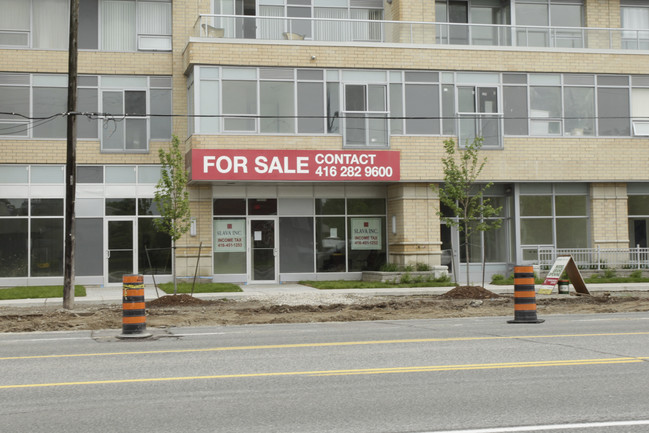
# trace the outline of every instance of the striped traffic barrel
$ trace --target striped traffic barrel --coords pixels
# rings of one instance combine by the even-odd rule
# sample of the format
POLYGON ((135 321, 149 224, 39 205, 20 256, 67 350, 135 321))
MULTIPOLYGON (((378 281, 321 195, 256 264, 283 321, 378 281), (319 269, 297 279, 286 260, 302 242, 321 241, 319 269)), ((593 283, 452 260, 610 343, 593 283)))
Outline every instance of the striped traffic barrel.
POLYGON ((532 266, 516 266, 514 273, 514 302, 515 316, 514 320, 507 321, 509 323, 541 323, 545 320, 537 318, 534 274, 532 266))
POLYGON ((143 275, 123 275, 123 306, 122 329, 122 336, 132 336, 136 337, 147 336, 151 334, 145 334, 146 327, 145 304, 143 275))

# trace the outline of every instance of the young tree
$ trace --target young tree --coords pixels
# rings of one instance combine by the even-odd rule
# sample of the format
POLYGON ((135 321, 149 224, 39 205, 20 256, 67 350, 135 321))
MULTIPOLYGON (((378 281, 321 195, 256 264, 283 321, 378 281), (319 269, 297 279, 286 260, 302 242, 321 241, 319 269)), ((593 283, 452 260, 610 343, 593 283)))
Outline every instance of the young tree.
POLYGON ((188 181, 188 175, 184 165, 184 160, 180 148, 180 140, 174 135, 172 140, 171 147, 168 152, 163 149, 159 149, 159 156, 162 167, 161 178, 156 187, 154 200, 162 216, 158 219, 153 219, 156 229, 169 235, 172 243, 174 294, 177 294, 176 267, 176 241, 182 237, 190 228, 190 218, 189 195, 186 189, 186 185, 188 181))
POLYGON ((470 284, 469 270, 470 258, 470 240, 473 234, 499 228, 502 222, 501 218, 497 218, 503 207, 494 208, 488 199, 483 198, 484 193, 493 183, 477 183, 478 178, 486 163, 486 158, 480 160, 479 154, 483 141, 481 137, 476 137, 472 143, 467 143, 464 149, 457 150, 455 141, 451 139, 445 140, 444 145, 446 155, 442 160, 444 172, 444 183, 439 189, 440 202, 450 210, 450 215, 443 213, 440 208, 437 213, 441 220, 464 234, 464 244, 466 260, 466 273, 467 285, 470 284))

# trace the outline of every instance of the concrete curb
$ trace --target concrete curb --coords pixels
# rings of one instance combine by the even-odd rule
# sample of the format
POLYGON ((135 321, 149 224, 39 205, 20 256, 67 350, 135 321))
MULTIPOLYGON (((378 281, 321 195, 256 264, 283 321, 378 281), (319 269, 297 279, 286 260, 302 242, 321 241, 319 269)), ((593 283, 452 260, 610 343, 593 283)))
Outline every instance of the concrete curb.
MULTIPOLYGON (((444 287, 432 287, 397 289, 392 288, 384 289, 358 289, 320 290, 310 287, 293 283, 274 285, 241 285, 243 292, 215 293, 198 293, 193 296, 202 299, 244 299, 248 298, 261 299, 280 295, 287 296, 306 293, 317 294, 324 297, 328 295, 385 296, 399 296, 432 294, 441 295, 451 290, 454 286, 444 287)), ((108 287, 86 286, 87 297, 75 297, 75 304, 97 304, 116 305, 122 303, 122 286, 108 287)), ((649 283, 624 283, 622 284, 591 284, 588 288, 591 293, 630 291, 649 291, 649 283)), ((46 306, 51 307, 62 307, 62 298, 43 298, 41 299, 24 299, 0 301, 0 308, 5 307, 46 306)), ((485 288, 497 294, 514 294, 514 286, 504 286, 487 284, 485 288)), ((149 301, 157 298, 155 287, 151 285, 145 285, 145 299, 149 301)), ((537 295, 539 300, 547 296, 565 297, 570 295, 558 295, 555 288, 553 295, 537 295)), ((158 289, 159 296, 165 296, 164 292, 158 289)))

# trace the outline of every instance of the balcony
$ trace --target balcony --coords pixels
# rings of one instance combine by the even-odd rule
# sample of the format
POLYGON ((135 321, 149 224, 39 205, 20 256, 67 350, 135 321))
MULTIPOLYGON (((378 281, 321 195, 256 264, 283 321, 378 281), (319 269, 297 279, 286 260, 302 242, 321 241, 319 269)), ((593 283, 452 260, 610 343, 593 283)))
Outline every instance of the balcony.
POLYGON ((274 41, 288 40, 298 43, 302 41, 337 42, 364 42, 397 44, 452 45, 502 47, 582 49, 605 50, 649 50, 649 30, 635 30, 616 28, 572 27, 549 27, 446 23, 344 19, 276 17, 268 16, 218 15, 200 15, 194 26, 192 35, 199 38, 218 39, 248 39, 274 41))
POLYGON ((477 136, 483 139, 482 147, 486 149, 503 149, 503 120, 504 118, 502 113, 457 113, 458 133, 459 146, 464 147, 467 143, 471 143, 477 136))

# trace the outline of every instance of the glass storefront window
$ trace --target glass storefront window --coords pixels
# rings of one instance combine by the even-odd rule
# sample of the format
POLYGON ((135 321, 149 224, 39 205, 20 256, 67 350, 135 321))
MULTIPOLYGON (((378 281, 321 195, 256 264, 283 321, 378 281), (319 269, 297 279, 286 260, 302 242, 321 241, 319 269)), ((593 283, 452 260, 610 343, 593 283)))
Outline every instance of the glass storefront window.
POLYGON ((553 245, 553 237, 552 218, 526 218, 520 220, 521 240, 521 245, 553 245))
POLYGON ((246 248, 247 244, 246 235, 246 218, 215 218, 213 222, 213 250, 214 274, 246 274, 246 248))
POLYGON ((161 214, 156 203, 154 199, 150 198, 144 199, 140 198, 142 199, 138 199, 138 215, 142 215, 156 216, 161 214))
POLYGON ((25 218, 18 219, 10 218, 0 220, 0 277, 26 277, 28 274, 27 266, 28 260, 28 220, 25 218))
POLYGON ((135 215, 136 209, 136 198, 106 198, 105 203, 105 215, 109 216, 124 215, 135 215))
POLYGON ((248 209, 249 215, 277 215, 277 199, 248 199, 248 209))
POLYGON ((557 218, 556 223, 557 239, 556 244, 557 248, 588 248, 588 232, 588 222, 586 218, 557 218))
POLYGON ((172 274, 172 256, 171 239, 168 234, 157 231, 154 225, 155 218, 138 218, 138 251, 139 273, 149 274, 153 273, 158 274, 172 274))
POLYGON ((641 215, 645 216, 649 215, 649 195, 628 195, 628 214, 640 216, 641 215))
POLYGON ((557 216, 585 216, 587 213, 587 203, 586 196, 555 196, 555 211, 557 216))
POLYGON ((386 215, 386 203, 385 199, 347 199, 348 215, 386 215))
POLYGON ((316 217, 316 238, 317 272, 345 272, 346 254, 346 246, 345 217, 316 217))
POLYGON ((36 218, 31 220, 31 276, 35 277, 50 276, 61 276, 63 273, 63 219, 44 219, 36 218))
POLYGON ((520 196, 520 212, 521 216, 552 216, 552 196, 520 196))
POLYGON ((283 217, 279 219, 280 225, 279 233, 280 235, 280 272, 285 273, 314 272, 313 217, 283 217))
POLYGON ((214 199, 213 204, 213 215, 246 215, 246 199, 214 199))
POLYGON ((75 247, 75 275, 80 276, 98 276, 103 275, 104 256, 103 239, 103 218, 78 218, 75 223, 76 242, 75 247))
POLYGON ((316 215, 345 215, 345 199, 315 199, 316 215))
POLYGON ((63 199, 31 199, 31 216, 63 216, 63 199))
MULTIPOLYGON (((385 217, 367 217, 365 218, 348 218, 349 243, 348 272, 355 272, 369 270, 379 270, 386 262, 385 221, 385 217)), ((385 200, 379 199, 385 206, 385 200)))
POLYGON ((27 216, 28 212, 28 199, 0 199, 0 216, 27 216))

